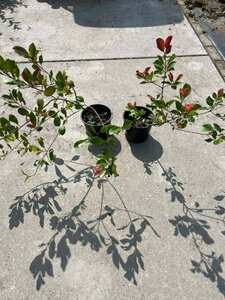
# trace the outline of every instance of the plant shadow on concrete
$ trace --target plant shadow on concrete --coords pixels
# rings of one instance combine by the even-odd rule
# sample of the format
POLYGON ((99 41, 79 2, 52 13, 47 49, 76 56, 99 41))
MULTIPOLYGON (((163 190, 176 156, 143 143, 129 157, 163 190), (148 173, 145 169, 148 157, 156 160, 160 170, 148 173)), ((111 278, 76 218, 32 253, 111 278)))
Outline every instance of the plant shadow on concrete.
POLYGON ((144 266, 143 256, 139 247, 142 241, 142 235, 148 226, 159 239, 160 236, 151 224, 153 218, 128 209, 124 201, 115 186, 107 179, 98 179, 93 178, 93 167, 83 165, 78 163, 79 156, 75 156, 71 161, 65 161, 61 159, 56 159, 56 172, 58 179, 52 182, 47 182, 39 185, 20 196, 16 197, 14 203, 10 206, 9 223, 9 228, 12 229, 24 222, 24 216, 29 213, 32 213, 39 218, 40 226, 45 227, 45 219, 50 217, 50 226, 53 232, 51 238, 46 242, 39 245, 41 252, 33 260, 30 265, 30 270, 36 282, 36 289, 38 290, 45 284, 46 276, 54 277, 53 264, 54 260, 59 259, 61 263, 62 270, 65 271, 71 255, 70 247, 80 244, 80 245, 89 247, 96 252, 105 249, 107 254, 110 256, 115 267, 122 270, 126 279, 137 285, 137 281, 136 277, 144 266), (61 194, 67 195, 69 185, 72 184, 86 184, 86 191, 80 201, 66 214, 62 214, 62 209, 56 199, 61 194), (96 211, 96 217, 92 218, 85 216, 85 212, 88 208, 88 201, 87 196, 90 194, 94 184, 97 184, 101 197, 99 205, 100 209, 96 211), (121 204, 121 207, 115 207, 108 204, 105 199, 105 190, 106 186, 111 189, 121 204), (60 170, 61 166, 65 166, 74 174, 70 177, 64 176, 60 170), (117 220, 120 215, 124 216, 120 220, 117 220), (75 166, 83 168, 78 171, 75 166))
POLYGON ((16 30, 20 30, 20 22, 18 22, 11 16, 9 16, 9 14, 11 15, 15 11, 18 6, 22 6, 26 7, 25 3, 24 5, 24 0, 1 0, 0 3, 0 18, 1 22, 6 23, 8 27, 9 26, 16 30))
POLYGON ((89 27, 118 28, 143 27, 147 27, 170 24, 180 23, 183 19, 183 15, 176 0, 165 1, 153 0, 143 0, 140 2, 136 0, 93 0, 38 0, 38 2, 47 2, 54 9, 58 9, 62 7, 74 14, 74 22, 80 25, 89 27))
POLYGON ((223 253, 218 255, 212 249, 210 253, 206 253, 203 247, 206 246, 212 246, 215 242, 210 232, 211 226, 210 221, 221 225, 221 234, 225 236, 224 224, 225 226, 225 206, 221 205, 222 201, 225 200, 225 191, 221 196, 221 194, 214 197, 214 201, 216 201, 221 204, 212 208, 202 208, 198 202, 195 202, 195 207, 189 207, 184 194, 184 184, 178 180, 176 174, 171 167, 165 168, 162 164, 159 159, 162 155, 163 151, 162 147, 159 142, 155 140, 150 136, 144 144, 139 145, 137 144, 130 144, 132 153, 138 160, 142 161, 145 169, 145 173, 152 175, 151 165, 157 163, 162 170, 162 174, 169 186, 165 191, 166 193, 170 193, 171 198, 171 202, 177 201, 180 203, 182 214, 178 214, 174 218, 169 220, 170 224, 174 227, 174 236, 181 236, 184 238, 191 238, 196 249, 199 255, 199 261, 191 260, 192 267, 191 270, 194 273, 201 273, 206 278, 216 283, 219 292, 225 296, 225 278, 224 278, 222 265, 224 261, 223 253))
POLYGON ((131 150, 132 153, 134 157, 142 162, 143 162, 143 167, 145 168, 145 172, 149 175, 153 174, 152 173, 151 166, 156 163, 163 153, 163 149, 161 144, 150 135, 149 135, 148 139, 144 143, 138 144, 133 143, 129 143, 131 150))
MULTIPOLYGON (((177 177, 172 168, 164 168, 164 167, 159 160, 158 163, 162 170, 162 175, 169 184, 170 186, 165 191, 171 195, 171 202, 179 201, 182 213, 175 216, 171 219, 169 221, 174 228, 174 236, 181 236, 184 238, 191 238, 196 249, 199 255, 199 261, 191 260, 192 267, 191 270, 194 273, 201 273, 206 278, 216 283, 219 292, 225 296, 225 280, 222 267, 224 260, 223 254, 217 255, 212 249, 210 253, 206 253, 203 247, 211 246, 216 243, 210 232, 211 226, 211 222, 220 223, 222 228, 224 229, 225 221, 224 219, 225 215, 225 207, 218 205, 212 208, 202 208, 198 202, 195 202, 194 207, 190 207, 183 193, 184 189, 183 184, 177 180, 177 177)), ((216 201, 222 201, 225 197, 222 195, 218 195, 213 199, 216 201)), ((220 234, 225 235, 225 231, 222 230, 220 234)))

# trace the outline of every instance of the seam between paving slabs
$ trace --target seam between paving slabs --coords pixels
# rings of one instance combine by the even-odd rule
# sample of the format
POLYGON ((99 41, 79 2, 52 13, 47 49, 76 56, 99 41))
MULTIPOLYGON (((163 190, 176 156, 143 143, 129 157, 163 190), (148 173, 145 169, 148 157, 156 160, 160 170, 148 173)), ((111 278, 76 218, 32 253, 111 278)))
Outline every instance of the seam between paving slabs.
POLYGON ((177 0, 178 3, 184 14, 188 20, 191 26, 197 35, 199 39, 212 61, 221 76, 225 83, 225 62, 210 39, 209 38, 203 31, 201 27, 198 23, 197 21, 190 17, 190 15, 191 11, 187 8, 184 2, 184 0, 177 0))
MULTIPOLYGON (((145 56, 143 57, 130 57, 112 58, 94 58, 74 59, 56 60, 44 60, 44 63, 59 63, 76 62, 80 62, 99 61, 111 61, 130 60, 140 60, 151 59, 155 59, 158 57, 156 56, 145 56)), ((193 55, 177 55, 175 56, 181 58, 192 57, 208 57, 208 54, 195 54, 193 55)), ((21 64, 32 64, 32 62, 24 61, 16 61, 16 63, 21 64)))

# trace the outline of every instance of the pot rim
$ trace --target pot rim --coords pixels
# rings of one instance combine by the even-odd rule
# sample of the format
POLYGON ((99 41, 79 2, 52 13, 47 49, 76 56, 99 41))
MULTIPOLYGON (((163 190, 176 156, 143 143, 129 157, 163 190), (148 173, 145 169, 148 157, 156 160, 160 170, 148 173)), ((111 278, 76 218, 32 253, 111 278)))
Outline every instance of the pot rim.
POLYGON ((113 116, 113 114, 111 110, 108 106, 104 105, 105 104, 95 103, 97 104, 93 104, 86 107, 82 110, 81 115, 81 119, 84 124, 88 126, 95 127, 103 126, 109 122, 110 122, 113 116), (108 112, 109 110, 110 115, 109 119, 102 124, 94 126, 91 125, 84 121, 83 116, 83 115, 85 111, 86 110, 90 107, 92 107, 96 110, 94 107, 95 106, 99 106, 103 107, 107 109, 108 112))

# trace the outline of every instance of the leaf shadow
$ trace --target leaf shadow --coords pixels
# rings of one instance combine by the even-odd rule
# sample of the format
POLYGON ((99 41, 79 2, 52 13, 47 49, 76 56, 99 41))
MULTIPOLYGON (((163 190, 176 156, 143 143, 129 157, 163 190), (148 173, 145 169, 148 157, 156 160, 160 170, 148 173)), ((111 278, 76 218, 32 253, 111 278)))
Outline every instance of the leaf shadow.
MULTIPOLYGON (((45 218, 50 216, 49 226, 53 233, 50 239, 47 242, 39 244, 40 252, 32 261, 29 269, 36 283, 36 289, 39 290, 45 284, 48 277, 54 277, 54 261, 59 260, 62 271, 66 271, 67 266, 72 254, 71 247, 77 245, 90 248, 94 253, 104 249, 106 254, 110 257, 115 268, 122 271, 126 279, 137 285, 137 277, 141 270, 145 270, 143 255, 140 249, 140 245, 143 240, 142 235, 148 227, 159 239, 160 236, 152 224, 153 218, 128 209, 124 201, 115 186, 108 179, 99 179, 93 178, 93 167, 88 166, 77 172, 72 164, 61 159, 57 159, 55 169, 58 179, 51 183, 49 182, 39 185, 20 196, 16 197, 15 202, 10 208, 11 212, 9 216, 10 220, 10 229, 17 227, 24 222, 24 214, 31 213, 39 217, 40 227, 47 226, 45 218), (86 190, 84 194, 77 204, 67 213, 63 215, 59 202, 55 206, 55 202, 60 193, 67 194, 68 190, 68 184, 76 184, 82 181, 86 181, 86 190), (95 218, 87 217, 84 213, 89 207, 88 200, 94 184, 101 191, 100 208, 96 207, 95 218), (112 189, 122 207, 113 206, 106 202, 105 191, 106 187, 112 189), (61 166, 66 167, 75 174, 67 178, 62 172, 61 166)), ((71 163, 79 164, 76 156, 71 163)))
MULTIPOLYGON (((170 192, 172 202, 178 201, 180 203, 183 214, 176 215, 173 219, 168 220, 174 227, 174 236, 181 236, 184 238, 191 238, 197 251, 198 251, 200 257, 199 262, 191 260, 192 266, 191 272, 196 273, 201 273, 205 278, 209 279, 213 282, 215 282, 219 292, 225 296, 225 279, 222 275, 223 271, 222 266, 224 259, 222 254, 218 255, 212 250, 210 254, 205 253, 203 249, 204 246, 212 246, 215 242, 210 232, 211 226, 210 221, 222 224, 224 228, 225 223, 224 216, 221 220, 218 216, 225 215, 225 208, 221 205, 210 208, 202 208, 198 202, 195 202, 194 208, 189 206, 185 197, 183 183, 177 180, 177 176, 171 168, 165 168, 159 160, 158 163, 162 170, 162 175, 169 184, 169 188, 166 188, 166 193, 170 192)), ((218 195, 213 199, 220 202, 225 198, 225 196, 222 195, 218 195)), ((225 235, 225 231, 221 231, 222 235, 225 235)))
POLYGON ((150 135, 149 135, 148 139, 143 143, 137 144, 139 143, 129 143, 131 150, 132 153, 134 157, 142 162, 146 173, 149 175, 153 174, 152 173, 152 168, 151 170, 152 165, 158 161, 162 155, 163 153, 163 148, 161 144, 150 135))
POLYGON ((19 30, 21 29, 20 24, 20 22, 16 21, 12 16, 8 16, 8 12, 11 15, 12 13, 16 11, 17 7, 20 6, 27 7, 27 6, 24 2, 24 0, 1 0, 0 3, 0 18, 2 22, 7 24, 9 28, 10 27, 11 27, 15 30, 19 30))

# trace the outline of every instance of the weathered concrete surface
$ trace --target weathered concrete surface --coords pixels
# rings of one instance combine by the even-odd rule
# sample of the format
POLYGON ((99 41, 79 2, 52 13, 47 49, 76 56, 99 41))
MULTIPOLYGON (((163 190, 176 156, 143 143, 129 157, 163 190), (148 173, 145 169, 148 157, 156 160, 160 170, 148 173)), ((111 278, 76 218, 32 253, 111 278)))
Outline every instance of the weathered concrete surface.
MULTIPOLYGON (((37 176, 24 183, 20 168, 32 173, 31 162, 15 156, 1 163, 0 183, 1 187, 1 233, 0 237, 1 251, 0 261, 1 267, 1 299, 21 299, 25 300, 50 299, 88 300, 101 299, 136 299, 192 299, 224 299, 224 264, 221 258, 213 262, 214 271, 209 276, 191 272, 193 267, 191 261, 200 262, 201 256, 207 258, 204 254, 212 254, 213 250, 218 258, 224 251, 223 224, 214 219, 207 218, 204 214, 219 218, 224 217, 207 210, 200 215, 193 212, 185 218, 186 207, 194 208, 197 201, 202 209, 211 209, 218 205, 224 208, 224 181, 225 163, 224 146, 216 147, 205 143, 201 136, 173 131, 168 127, 152 129, 151 136, 146 143, 139 145, 129 145, 122 134, 119 138, 117 151, 119 151, 118 164, 119 177, 106 182, 103 187, 95 180, 92 187, 91 171, 78 163, 94 164, 94 160, 84 147, 75 151, 72 146, 76 139, 85 136, 84 129, 78 117, 71 121, 66 135, 61 138, 56 145, 58 155, 62 160, 58 160, 57 167, 51 166, 48 172, 39 172, 37 176), (44 270, 46 266, 49 274, 44 277, 46 283, 38 292, 35 287, 35 282, 29 269, 32 262, 46 246, 39 249, 38 245, 49 242, 57 231, 51 229, 49 223, 54 214, 67 217, 84 198, 80 218, 84 223, 98 218, 101 206, 118 207, 123 210, 125 205, 130 211, 151 216, 149 220, 155 231, 138 220, 134 221, 136 230, 140 230, 133 238, 130 250, 122 247, 130 245, 124 241, 131 238, 132 227, 116 231, 108 216, 104 221, 110 235, 120 242, 114 246, 119 250, 120 255, 110 247, 109 237, 101 224, 100 229, 108 245, 97 239, 95 230, 71 237, 70 229, 65 225, 54 238, 57 252, 55 256, 51 243, 50 260, 48 248, 45 253, 48 260, 46 265, 42 265, 40 259, 36 259, 31 268, 32 273, 38 272, 40 266, 44 270), (8 216, 11 212, 10 206, 16 197, 23 204, 25 199, 29 204, 39 203, 39 209, 35 208, 36 217, 32 211, 25 213, 26 208, 21 207, 20 215, 8 216), (43 205, 49 201, 55 214, 45 212, 43 217, 43 205), (126 274, 132 277, 134 270, 140 273, 135 275, 137 286, 123 277, 126 274), (141 261, 135 255, 138 249, 142 255, 144 270, 141 261), (24 213, 24 223, 17 226, 16 220, 21 219, 24 213), (52 201, 53 197, 63 211, 57 211, 57 204, 52 201), (180 215, 180 226, 174 226, 180 215), (16 228, 9 230, 9 218, 11 226, 16 228), (193 237, 188 229, 192 228, 193 237)), ((51 64, 49 68, 68 70, 69 74, 75 79, 80 92, 90 104, 99 101, 111 107, 114 113, 114 122, 118 125, 122 120, 122 112, 127 101, 135 99, 143 105, 146 100, 146 94, 157 92, 148 85, 140 85, 134 75, 135 70, 152 64, 152 60, 122 60, 120 61, 103 61, 51 64)), ((209 93, 225 85, 208 57, 180 58, 176 71, 185 74, 186 81, 193 84, 194 91, 192 97, 193 101, 204 99, 209 93)), ((113 216, 117 229, 129 223, 129 219, 125 211, 116 211, 113 216)), ((49 132, 49 138, 54 136, 54 132, 49 132)), ((130 213, 132 218, 136 217, 135 213, 130 213)), ((79 229, 83 228, 80 222, 79 229)))
MULTIPOLYGON (((44 51, 46 60, 65 60, 110 58, 143 57, 155 56, 156 52, 155 47, 149 42, 154 40, 159 36, 167 36, 172 34, 176 37, 174 41, 174 46, 178 55, 197 55, 206 53, 190 25, 182 13, 175 0, 162 1, 158 0, 127 0, 123 1, 101 0, 69 1, 65 0, 61 1, 30 0, 20 1, 19 0, 14 3, 15 11, 11 13, 8 9, 4 16, 4 21, 7 17, 12 19, 16 24, 16 29, 6 21, 1 24, 0 33, 2 33, 0 44, 1 53, 12 56, 12 47, 16 45, 27 46, 33 42, 44 51), (21 3, 16 6, 17 2, 21 3)), ((4 7, 13 6, 9 0, 4 7)))
MULTIPOLYGON (((0 254, 0 299, 18 300, 55 299, 81 300, 142 299, 223 299, 225 293, 223 253, 224 249, 224 225, 214 218, 222 219, 224 215, 218 215, 209 209, 199 213, 212 215, 212 219, 199 215, 193 209, 199 204, 199 208, 212 209, 219 205, 224 208, 224 179, 225 163, 224 146, 215 147, 204 142, 203 137, 172 131, 169 127, 153 128, 148 141, 141 145, 129 145, 122 134, 119 138, 117 148, 119 177, 100 184, 96 179, 92 186, 92 170, 85 164, 94 165, 94 159, 86 148, 75 150, 73 146, 74 141, 85 136, 84 129, 79 118, 73 118, 65 135, 54 145, 59 158, 56 166, 51 166, 47 172, 42 171, 25 184, 21 169, 32 174, 33 157, 27 159, 14 156, 1 163, 0 182, 1 219, 0 254), (80 221, 74 231, 69 223, 64 223, 60 231, 54 229, 55 216, 69 219, 78 204, 81 203, 79 218, 90 227, 96 223, 92 221, 99 217, 101 207, 119 208, 112 214, 117 230, 108 217, 103 220, 108 232, 100 224, 101 240, 96 227, 89 232, 80 221), (134 235, 132 226, 120 229, 129 223, 128 214, 124 211, 124 204, 130 212, 131 218, 136 218, 136 213, 150 215, 153 219, 148 219, 155 230, 139 220, 133 221, 138 232, 134 235), (193 265, 190 261, 200 262, 201 258, 209 260, 213 250, 215 252, 211 274, 203 267, 203 273, 192 273, 193 265), (41 278, 47 283, 37 292, 35 283, 41 284, 41 278), (109 235, 119 242, 110 248, 109 235), (18 201, 17 206, 9 207, 18 201), (135 275, 137 286, 133 283, 135 275)), ((173 48, 178 55, 206 55, 205 51, 175 1, 144 0, 116 1, 103 0, 67 1, 25 1, 3 2, 17 8, 13 13, 0 14, 2 20, 0 30, 0 53, 12 57, 11 47, 15 45, 25 46, 33 42, 41 48, 45 59, 55 61, 60 60, 124 58, 154 56, 158 54, 154 44, 155 38, 172 34, 174 38, 173 48), (12 17, 10 27, 7 17, 12 17)), ((142 59, 53 63, 47 66, 56 70, 66 69, 75 82, 80 94, 84 96, 87 103, 106 103, 114 112, 113 121, 118 124, 122 123, 122 114, 127 101, 136 100, 144 105, 148 93, 154 94, 157 90, 149 86, 139 85, 134 72, 151 65, 153 60, 142 59)), ((224 86, 223 82, 209 58, 203 57, 181 58, 177 65, 177 73, 185 73, 185 81, 192 83, 193 89, 192 101, 201 100, 213 91, 224 86)), ((54 137, 54 131, 48 131, 49 140, 54 137)), ((6 89, 0 82, 1 94, 6 89)))

